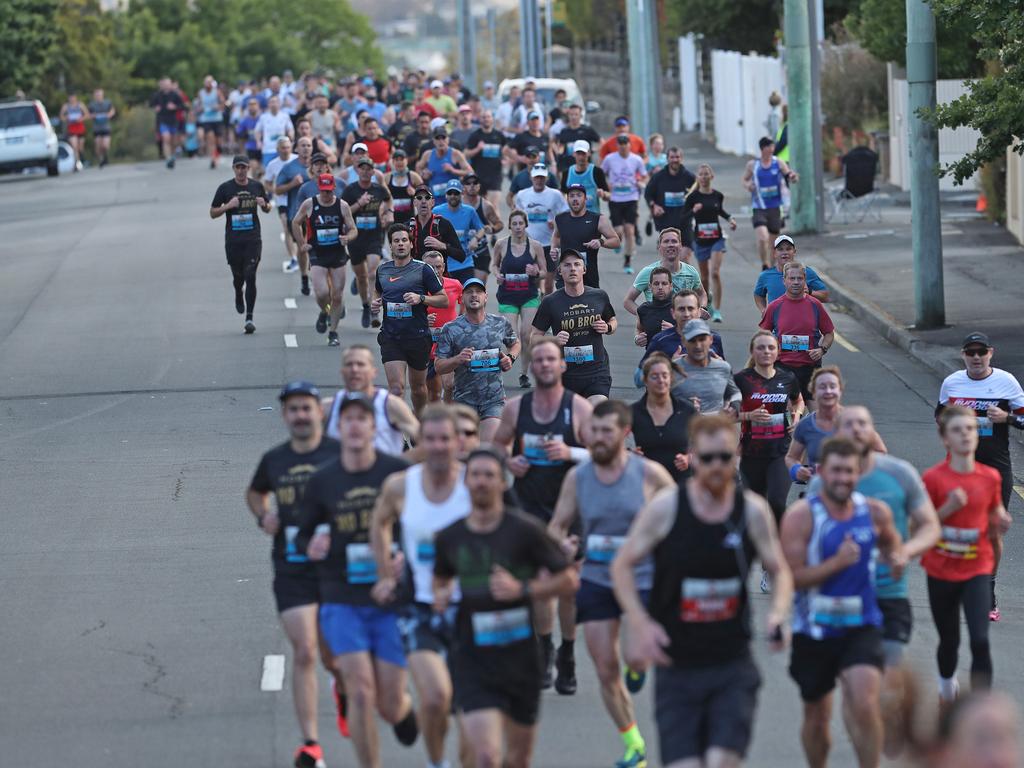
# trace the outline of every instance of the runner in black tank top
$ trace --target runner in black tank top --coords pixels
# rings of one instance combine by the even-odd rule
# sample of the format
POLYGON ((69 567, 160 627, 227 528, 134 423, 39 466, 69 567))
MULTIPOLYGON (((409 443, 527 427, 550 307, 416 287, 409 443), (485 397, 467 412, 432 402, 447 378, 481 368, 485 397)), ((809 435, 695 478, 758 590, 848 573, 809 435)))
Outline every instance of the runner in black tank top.
POLYGON ((397 170, 389 174, 387 178, 387 186, 392 195, 394 216, 395 223, 406 224, 413 216, 412 203, 412 191, 415 186, 409 172, 404 175, 400 175, 397 170), (405 183, 396 185, 393 181, 397 178, 405 183))
POLYGON ((506 239, 506 250, 500 261, 499 271, 505 281, 498 285, 497 294, 497 300, 500 305, 520 307, 538 296, 537 277, 526 274, 526 269, 529 265, 536 263, 531 248, 531 242, 528 237, 522 255, 514 255, 512 247, 512 237, 506 239))
MULTIPOLYGON (((586 249, 583 244, 595 239, 600 239, 600 214, 586 211, 582 216, 575 216, 570 212, 559 213, 555 218, 555 225, 559 238, 559 249, 564 250, 575 250, 586 257, 586 270, 583 281, 585 285, 596 288, 600 287, 598 249, 586 249)), ((556 277, 556 287, 561 287, 561 279, 556 277)))
POLYGON ((515 443, 513 455, 522 455, 530 462, 530 470, 524 477, 515 479, 514 489, 526 512, 540 518, 546 523, 550 520, 562 483, 572 464, 568 461, 552 461, 547 458, 544 446, 545 442, 560 441, 572 447, 579 447, 573 423, 573 392, 566 390, 562 396, 560 405, 553 420, 543 424, 536 421, 532 414, 533 392, 526 393, 521 399, 515 433, 515 443))
POLYGON ((330 205, 323 205, 317 197, 313 197, 311 214, 307 220, 307 241, 311 245, 310 258, 310 265, 330 269, 335 269, 343 266, 349 261, 343 238, 347 232, 347 227, 342 215, 340 198, 336 197, 330 205))

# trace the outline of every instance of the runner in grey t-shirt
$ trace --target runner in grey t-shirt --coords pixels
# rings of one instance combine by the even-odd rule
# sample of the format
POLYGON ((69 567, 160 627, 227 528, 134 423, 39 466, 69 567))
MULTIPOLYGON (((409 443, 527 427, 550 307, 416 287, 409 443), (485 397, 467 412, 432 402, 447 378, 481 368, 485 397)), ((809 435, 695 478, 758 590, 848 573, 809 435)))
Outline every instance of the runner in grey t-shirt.
POLYGON ((476 409, 481 419, 480 436, 482 442, 489 442, 497 428, 505 401, 502 373, 511 369, 520 352, 521 344, 508 320, 501 316, 485 313, 487 296, 485 284, 477 278, 471 278, 464 283, 462 299, 465 314, 443 326, 437 344, 435 368, 438 375, 455 371, 454 399, 476 409))
POLYGON ((742 395, 734 380, 730 364, 723 359, 710 357, 712 338, 710 329, 704 320, 691 320, 686 323, 682 334, 687 355, 678 361, 687 377, 673 387, 672 394, 682 399, 698 398, 699 404, 698 410, 703 414, 716 413, 728 407, 737 412, 742 395))

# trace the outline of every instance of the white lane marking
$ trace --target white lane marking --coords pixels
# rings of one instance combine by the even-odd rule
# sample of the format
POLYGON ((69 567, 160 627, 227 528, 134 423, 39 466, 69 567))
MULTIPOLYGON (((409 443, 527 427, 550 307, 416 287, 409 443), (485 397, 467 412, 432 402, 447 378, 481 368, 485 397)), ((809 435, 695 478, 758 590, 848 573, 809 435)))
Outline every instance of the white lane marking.
POLYGON ((285 655, 271 654, 264 657, 261 681, 260 686, 261 691, 278 691, 282 690, 285 671, 285 655))
POLYGON ((284 305, 286 309, 297 309, 297 303, 294 298, 288 297, 290 298, 284 298, 284 305))
POLYGON ((844 338, 838 331, 834 332, 835 341, 849 351, 854 352, 859 352, 860 350, 854 345, 849 341, 844 338))
POLYGON ((284 342, 286 347, 291 348, 297 348, 298 346, 297 338, 295 334, 284 334, 284 342))

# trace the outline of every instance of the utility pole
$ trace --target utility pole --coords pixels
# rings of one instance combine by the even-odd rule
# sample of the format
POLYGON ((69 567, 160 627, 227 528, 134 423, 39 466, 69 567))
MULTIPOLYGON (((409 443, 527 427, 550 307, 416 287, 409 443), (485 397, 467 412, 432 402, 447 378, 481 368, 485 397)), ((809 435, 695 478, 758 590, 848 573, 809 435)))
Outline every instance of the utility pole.
POLYGON ((544 75, 549 78, 553 77, 553 53, 552 49, 553 43, 552 0, 545 0, 545 49, 544 53, 545 71, 544 75))
POLYGON ((458 39, 458 64, 460 73, 467 87, 473 91, 477 91, 477 81, 476 28, 470 5, 470 0, 456 0, 456 20, 458 39))
POLYGON ((943 261, 938 178, 935 171, 938 164, 938 138, 936 126, 920 114, 921 110, 934 109, 936 105, 937 56, 935 19, 930 6, 923 0, 906 0, 907 30, 906 54, 908 91, 908 132, 911 167, 911 201, 916 320, 915 327, 923 329, 942 327, 945 323, 943 261))
POLYGON ((498 76, 497 63, 499 55, 497 47, 497 37, 496 33, 497 21, 497 10, 493 7, 489 7, 486 13, 486 17, 489 36, 490 48, 491 74, 491 79, 497 88, 498 80, 498 76))
POLYGON ((630 115, 633 133, 645 136, 662 129, 661 110, 660 48, 658 34, 657 8, 654 0, 626 0, 627 18, 627 33, 630 70, 630 115))
MULTIPOLYGON (((808 0, 809 26, 813 33, 810 46, 811 60, 812 123, 813 129, 813 187, 816 213, 815 224, 816 231, 823 231, 825 227, 824 214, 825 210, 824 173, 822 138, 823 123, 821 105, 821 90, 822 44, 824 39, 823 0, 808 0)), ((805 182, 810 183, 812 179, 808 178, 805 182)))
POLYGON ((541 77, 542 65, 540 52, 541 44, 540 22, 537 4, 538 0, 520 0, 520 41, 521 63, 521 77, 541 77))
POLYGON ((792 168, 803 175, 802 181, 791 185, 790 191, 792 228, 795 233, 807 233, 818 231, 818 218, 814 179, 814 138, 811 49, 811 41, 807 0, 784 0, 784 34, 786 50, 786 69, 788 100, 788 139, 792 168))

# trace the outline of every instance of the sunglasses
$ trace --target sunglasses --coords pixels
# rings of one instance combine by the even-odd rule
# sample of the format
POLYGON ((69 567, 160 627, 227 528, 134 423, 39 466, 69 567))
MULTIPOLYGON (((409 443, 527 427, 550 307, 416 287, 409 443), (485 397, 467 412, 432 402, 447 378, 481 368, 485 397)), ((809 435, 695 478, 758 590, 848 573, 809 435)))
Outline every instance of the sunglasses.
POLYGON ((702 464, 710 464, 715 461, 719 461, 723 463, 728 463, 732 461, 735 455, 733 452, 725 451, 720 452, 703 453, 696 455, 702 464))
POLYGON ((446 196, 456 196, 461 195, 461 192, 460 192, 456 190, 451 190, 446 192, 446 196))
POLYGON ((962 351, 965 356, 972 357, 983 357, 988 354, 990 350, 987 348, 972 348, 970 349, 966 349, 962 351))
POLYGON ((415 195, 413 199, 419 201, 428 201, 433 199, 433 196, 420 194, 421 195, 415 195))

